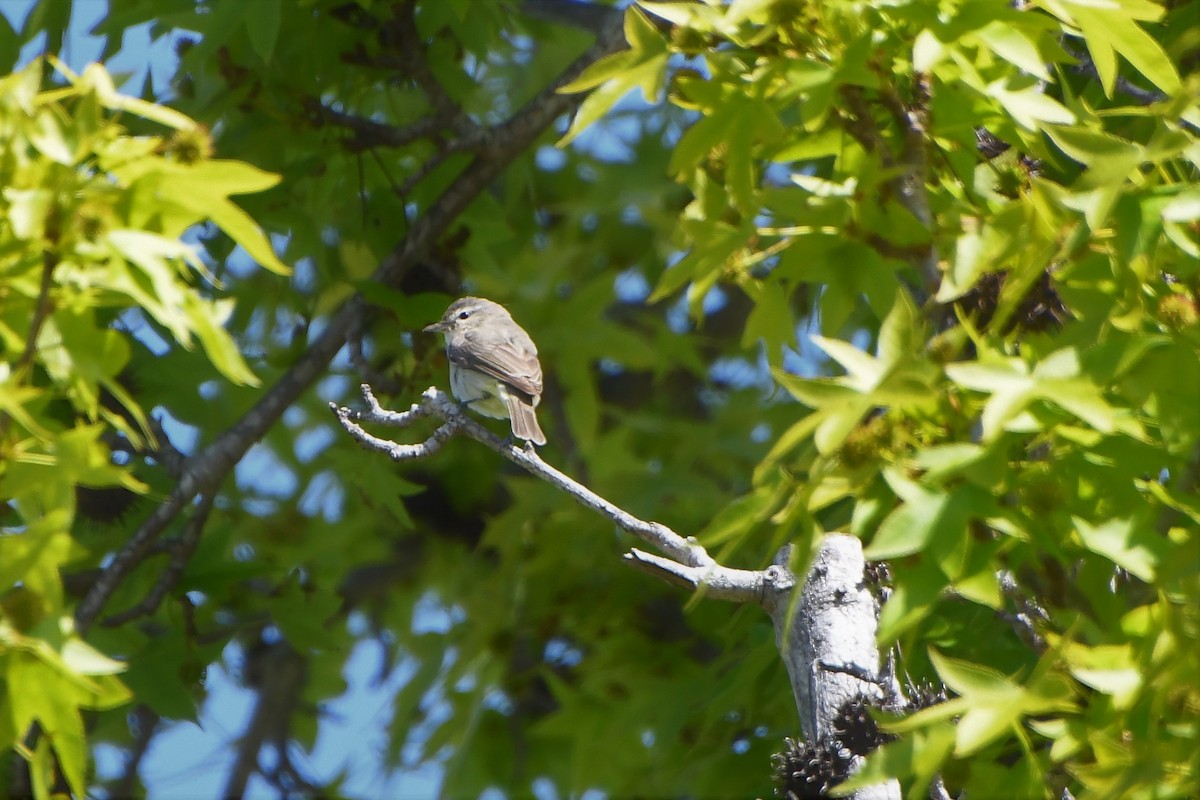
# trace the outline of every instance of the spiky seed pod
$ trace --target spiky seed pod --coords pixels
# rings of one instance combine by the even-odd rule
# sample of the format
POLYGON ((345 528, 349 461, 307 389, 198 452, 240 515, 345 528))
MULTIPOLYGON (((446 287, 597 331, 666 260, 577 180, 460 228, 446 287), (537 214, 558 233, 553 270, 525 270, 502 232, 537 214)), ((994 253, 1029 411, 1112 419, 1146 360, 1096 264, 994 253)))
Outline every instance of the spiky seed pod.
POLYGON ((867 583, 874 586, 885 585, 890 585, 892 582, 892 576, 889 564, 881 561, 879 562, 867 562, 864 569, 864 578, 867 583))
POLYGON ((827 797, 829 789, 847 777, 852 761, 851 755, 843 749, 822 743, 815 745, 785 737, 783 751, 772 756, 777 796, 790 800, 816 800, 827 797))
POLYGON ((1195 300, 1186 293, 1172 292, 1161 299, 1158 305, 1157 312, 1158 317, 1165 327, 1177 331, 1181 331, 1197 324, 1200 319, 1200 308, 1195 300))
POLYGON ((908 698, 908 708, 910 712, 922 710, 946 701, 947 697, 945 688, 941 685, 936 686, 928 681, 921 681, 914 683, 910 681, 905 692, 908 698))

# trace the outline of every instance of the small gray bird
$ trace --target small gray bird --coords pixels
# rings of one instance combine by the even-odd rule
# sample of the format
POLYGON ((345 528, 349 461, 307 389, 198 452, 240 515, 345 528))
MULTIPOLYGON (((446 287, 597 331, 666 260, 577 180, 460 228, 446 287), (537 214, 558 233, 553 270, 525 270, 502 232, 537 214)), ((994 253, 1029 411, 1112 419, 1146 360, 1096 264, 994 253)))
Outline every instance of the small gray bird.
POLYGON ((463 297, 451 304, 440 321, 425 327, 424 331, 444 333, 452 393, 457 400, 486 417, 510 420, 512 433, 515 437, 541 446, 547 442, 534 413, 542 391, 542 373, 535 344, 503 306, 483 298, 463 297))

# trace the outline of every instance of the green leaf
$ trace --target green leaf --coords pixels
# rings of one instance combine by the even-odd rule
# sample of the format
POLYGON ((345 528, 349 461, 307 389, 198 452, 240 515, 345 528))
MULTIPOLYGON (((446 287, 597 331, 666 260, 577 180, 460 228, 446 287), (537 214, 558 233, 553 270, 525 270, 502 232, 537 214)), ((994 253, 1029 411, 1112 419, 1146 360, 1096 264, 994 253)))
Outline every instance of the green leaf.
POLYGON ((877 349, 878 360, 889 367, 893 367, 919 354, 924 344, 924 331, 919 322, 918 311, 909 292, 898 288, 892 308, 880 327, 877 349))
MULTIPOLYGON (((954 259, 938 290, 937 296, 938 302, 948 302, 962 296, 974 286, 981 275, 1000 267, 1027 244, 1029 220, 1024 203, 1012 202, 1004 205, 981 225, 975 219, 963 219, 963 230, 956 243, 954 259)), ((981 165, 980 170, 989 170, 988 165, 981 165)))
POLYGON ((243 18, 251 45, 257 55, 267 64, 271 61, 280 27, 282 7, 282 0, 256 0, 253 6, 243 18))
POLYGON ((690 281, 706 277, 711 272, 721 269, 746 243, 750 232, 743 228, 734 228, 720 223, 707 227, 710 237, 696 242, 691 252, 664 272, 647 302, 657 302, 672 294, 690 281))
POLYGON ((881 645, 886 645, 897 640, 901 635, 937 611, 937 599, 950 584, 937 566, 926 560, 919 560, 911 564, 906 564, 902 574, 896 578, 893 592, 881 609, 877 638, 881 645))
POLYGON ((913 484, 913 492, 907 500, 886 518, 864 552, 864 556, 869 560, 875 561, 901 557, 923 551, 935 537, 940 521, 944 518, 951 501, 950 495, 913 484))
POLYGON ((861 392, 867 392, 876 387, 884 374, 884 364, 874 357, 847 342, 810 334, 810 340, 819 347, 848 372, 846 384, 861 392))
POLYGON ((904 779, 912 775, 916 779, 911 787, 909 798, 923 796, 923 790, 927 788, 953 750, 955 739, 955 728, 943 722, 918 731, 911 735, 885 744, 868 755, 865 765, 844 781, 833 787, 828 794, 833 797, 845 797, 858 790, 893 778, 904 779))
POLYGON ((261 383, 246 363, 233 339, 223 326, 224 321, 233 312, 235 301, 231 299, 207 303, 189 295, 184 302, 184 311, 192 329, 195 333, 209 359, 217 369, 234 383, 250 386, 257 386, 261 383))
POLYGON ((1086 520, 1079 517, 1073 517, 1077 533, 1086 548, 1109 559, 1115 564, 1127 570, 1146 582, 1153 582, 1159 566, 1168 553, 1168 542, 1150 527, 1138 524, 1133 518, 1112 518, 1097 526, 1093 526, 1086 520))
POLYGON ((1088 169, 1073 188, 1084 190, 1122 182, 1144 161, 1142 148, 1130 142, 1109 134, 1077 127, 1047 126, 1046 132, 1060 148, 1072 158, 1086 165, 1088 169))
POLYGON ((974 35, 996 54, 1027 72, 1049 82, 1052 78, 1046 68, 1045 61, 1034 42, 1024 31, 1007 21, 1003 22, 995 21, 974 32, 974 35))
POLYGON ((638 0, 637 5, 649 12, 676 25, 704 32, 714 32, 724 29, 722 10, 702 4, 667 2, 654 2, 650 0, 638 0))
POLYGON ((76 637, 70 637, 62 646, 61 654, 63 662, 67 668, 81 675, 93 676, 98 675, 111 675, 123 672, 126 668, 126 664, 111 659, 82 640, 76 637))
POLYGON ((1110 53, 1114 50, 1119 53, 1144 76, 1169 95, 1181 89, 1180 78, 1169 56, 1155 40, 1141 28, 1129 14, 1127 6, 1113 8, 1066 0, 1072 15, 1083 32, 1089 49, 1096 61, 1106 93, 1111 97, 1116 75, 1116 67, 1110 53))
POLYGON ((179 164, 171 162, 159 162, 154 165, 155 170, 178 178, 181 187, 189 192, 201 192, 211 197, 223 197, 240 194, 258 193, 279 185, 281 176, 242 161, 223 159, 208 159, 192 164, 179 164))
POLYGON ((1028 85, 1018 89, 1011 89, 1008 81, 1000 80, 987 85, 987 93, 999 101, 1004 108, 1018 125, 1031 131, 1037 131, 1045 124, 1072 124, 1076 122, 1076 116, 1059 102, 1041 92, 1037 86, 1028 85))
POLYGON ((754 301, 754 307, 746 321, 741 340, 743 348, 750 348, 761 339, 765 346, 768 363, 775 368, 782 367, 783 347, 795 345, 796 324, 792 314, 785 288, 774 281, 754 282, 745 281, 742 287, 754 301))
POLYGON ((1068 642, 1062 651, 1062 656, 1068 665, 1072 675, 1082 683, 1111 696, 1116 707, 1120 709, 1129 708, 1144 684, 1144 679, 1129 645, 1108 645, 1091 647, 1075 642, 1068 642))
POLYGON ((556 145, 563 148, 595 121, 599 119, 633 88, 640 87, 647 102, 657 102, 663 86, 668 55, 667 42, 638 8, 631 6, 625 11, 625 33, 631 49, 605 58, 592 65, 573 81, 559 88, 558 93, 574 93, 598 86, 580 106, 567 132, 556 145))
POLYGON ((118 93, 110 75, 104 67, 95 63, 89 64, 77 79, 59 64, 55 62, 56 68, 82 89, 94 91, 101 104, 114 111, 125 111, 176 130, 189 130, 196 127, 194 120, 179 112, 165 106, 131 97, 118 93))
POLYGON ((238 244, 242 246, 259 265, 278 275, 289 276, 292 270, 277 257, 271 244, 261 229, 240 207, 227 200, 218 200, 206 206, 208 217, 238 244))

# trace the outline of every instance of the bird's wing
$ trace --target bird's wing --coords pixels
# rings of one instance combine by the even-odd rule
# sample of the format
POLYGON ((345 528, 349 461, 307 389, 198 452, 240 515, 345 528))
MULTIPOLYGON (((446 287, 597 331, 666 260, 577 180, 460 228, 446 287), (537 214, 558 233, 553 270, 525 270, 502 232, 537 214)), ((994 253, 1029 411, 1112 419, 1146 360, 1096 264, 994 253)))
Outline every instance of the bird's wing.
POLYGON ((457 365, 490 375, 532 398, 540 396, 542 389, 542 373, 535 346, 527 336, 500 339, 478 338, 468 333, 460 337, 452 337, 447 346, 447 357, 457 365))

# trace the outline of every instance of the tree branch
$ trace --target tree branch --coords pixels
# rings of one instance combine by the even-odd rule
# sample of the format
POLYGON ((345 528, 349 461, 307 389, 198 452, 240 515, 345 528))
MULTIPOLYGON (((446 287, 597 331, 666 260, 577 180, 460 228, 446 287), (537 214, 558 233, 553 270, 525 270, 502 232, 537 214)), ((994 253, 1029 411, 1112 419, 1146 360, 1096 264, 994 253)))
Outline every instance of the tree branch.
POLYGON ((189 560, 196 548, 212 507, 214 498, 213 494, 209 493, 201 496, 186 527, 176 540, 170 541, 168 566, 162 573, 143 600, 123 612, 107 617, 100 622, 104 627, 116 627, 137 618, 153 614, 166 596, 177 584, 187 566, 189 560))
POLYGON ((591 32, 598 32, 623 17, 621 10, 611 6, 604 6, 594 2, 582 2, 578 0, 522 0, 520 7, 522 12, 533 18, 577 28, 591 32))
POLYGON ((900 172, 888 184, 897 201, 925 227, 932 241, 909 259, 921 277, 922 285, 913 288, 918 306, 935 293, 941 281, 937 252, 932 242, 934 222, 926 187, 927 161, 925 152, 927 129, 923 98, 911 109, 901 100, 894 87, 884 82, 880 94, 880 101, 893 117, 903 133, 903 144, 900 155, 896 156, 874 121, 869 104, 861 87, 850 85, 842 86, 842 95, 853 119, 845 122, 845 129, 866 151, 876 153, 885 169, 895 169, 900 172))
MULTIPOLYGON (((172 492, 143 522, 105 568, 76 611, 77 628, 82 634, 91 626, 114 591, 142 558, 147 549, 187 504, 200 493, 214 492, 252 444, 262 438, 287 408, 322 375, 351 332, 374 314, 363 295, 357 294, 341 306, 309 348, 238 422, 190 461, 172 492)), ((557 89, 573 80, 590 64, 616 50, 624 41, 619 18, 615 18, 596 36, 598 41, 511 118, 490 132, 488 154, 477 156, 412 226, 406 236, 384 259, 371 279, 387 287, 396 287, 475 198, 557 118, 579 104, 584 96, 559 94, 557 89)))
MULTIPOLYGON (((772 618, 778 647, 790 677, 806 740, 835 747, 835 721, 846 704, 856 701, 883 706, 892 696, 895 677, 882 668, 875 640, 879 603, 865 577, 866 567, 858 538, 834 533, 824 537, 799 599, 794 591, 797 582, 789 564, 791 547, 784 547, 771 567, 758 571, 736 569, 719 565, 693 537, 684 537, 660 523, 640 520, 544 462, 529 444, 521 448, 487 430, 436 387, 424 391, 421 402, 400 413, 382 408, 368 385, 360 387, 367 408, 360 410, 329 404, 343 428, 364 448, 385 454, 397 462, 432 456, 449 438, 461 434, 479 442, 613 521, 618 527, 655 547, 668 558, 633 548, 623 558, 630 566, 667 582, 713 598, 762 605, 772 618), (427 441, 414 445, 393 442, 367 432, 359 423, 404 428, 428 417, 442 422, 427 441)), ((899 785, 893 781, 855 791, 855 800, 899 800, 899 785)), ((850 761, 852 771, 865 762, 860 755, 850 761)))
MULTIPOLYGON (((465 435, 483 444, 518 465, 569 494, 579 503, 606 516, 620 528, 670 556, 683 571, 675 574, 697 577, 699 573, 686 571, 688 567, 705 571, 709 578, 701 581, 706 585, 720 584, 726 599, 761 602, 761 579, 756 584, 744 570, 730 570, 717 564, 702 546, 692 538, 685 538, 661 523, 643 521, 610 502, 543 461, 532 449, 519 447, 496 435, 466 414, 447 395, 433 387, 423 394, 423 401, 404 412, 389 411, 381 407, 368 386, 363 385, 361 390, 368 409, 360 411, 331 404, 331 409, 347 432, 364 447, 384 453, 394 460, 401 461, 426 457, 437 451, 446 440, 457 434, 465 435), (404 427, 431 415, 444 422, 425 443, 414 445, 398 444, 369 434, 356 423, 363 422, 393 427, 404 427)), ((631 561, 642 560, 630 554, 631 561)))
POLYGON ((280 777, 286 778, 292 789, 300 788, 308 795, 314 790, 299 774, 291 763, 287 750, 292 716, 298 708, 307 679, 307 665, 303 656, 282 641, 268 645, 259 643, 246 653, 243 671, 245 683, 255 688, 258 694, 253 714, 237 747, 237 756, 228 776, 222 798, 239 798, 243 796, 250 778, 256 773, 261 773, 271 782, 278 784, 280 777), (266 744, 274 747, 278 761, 277 770, 265 774, 259 764, 261 750, 266 744))
MULTIPOLYGON (((43 253, 43 265, 37 299, 27 338, 22 352, 12 370, 13 375, 17 381, 23 380, 23 374, 33 363, 37 350, 37 342, 42 327, 51 310, 50 293, 53 287, 53 273, 58 264, 57 255, 48 248, 43 253)), ((6 412, 0 415, 0 438, 6 433, 12 416, 6 412)))
MULTIPOLYGON (((836 741, 835 723, 843 706, 860 698, 877 707, 887 703, 893 678, 881 670, 876 638, 879 603, 864 578, 866 565, 860 541, 851 535, 827 534, 820 544, 799 596, 791 591, 773 591, 766 593, 765 606, 772 619, 777 645, 789 674, 806 742, 829 745, 836 741)), ((856 800, 900 800, 899 782, 889 781, 855 791, 852 796, 856 800)), ((776 566, 781 567, 788 561, 790 548, 784 548, 776 558, 776 566)), ((866 759, 856 755, 851 762, 851 773, 860 768, 866 759)))
POLYGON ((110 788, 108 797, 134 797, 139 783, 139 772, 141 764, 159 727, 161 720, 160 716, 144 704, 138 704, 129 715, 129 724, 133 738, 129 750, 129 755, 121 775, 117 783, 110 788))

